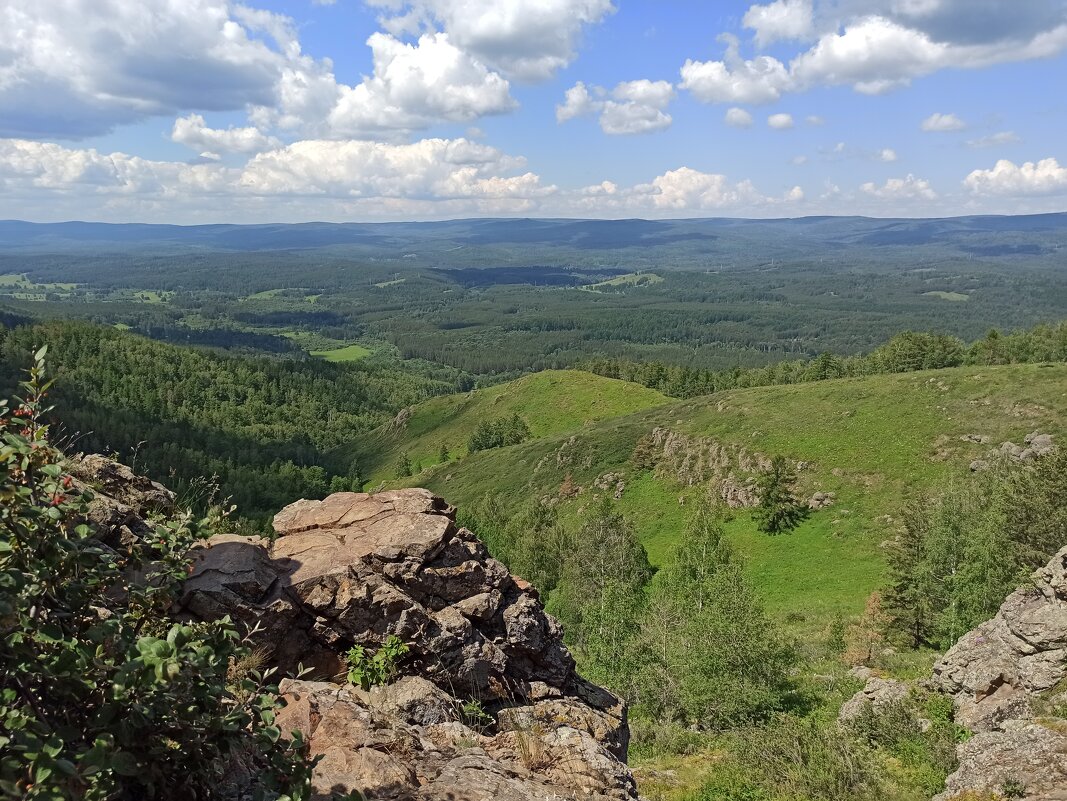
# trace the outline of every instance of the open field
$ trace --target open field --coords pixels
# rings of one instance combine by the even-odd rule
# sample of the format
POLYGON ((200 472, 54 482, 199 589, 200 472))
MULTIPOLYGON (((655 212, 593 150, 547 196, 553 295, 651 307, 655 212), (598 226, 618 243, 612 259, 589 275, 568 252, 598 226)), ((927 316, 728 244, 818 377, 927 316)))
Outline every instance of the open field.
POLYGON ((468 393, 431 399, 413 408, 402 427, 394 424, 380 428, 367 439, 361 449, 365 454, 364 468, 373 484, 393 478, 393 466, 403 452, 413 461, 426 465, 438 463, 442 444, 454 458, 465 454, 468 439, 479 423, 485 420, 519 414, 527 423, 536 441, 541 441, 640 410, 667 403, 668 399, 659 393, 631 383, 604 378, 580 371, 546 371, 521 378, 513 382, 468 393))
POLYGON ((345 347, 331 350, 316 351, 312 351, 310 355, 321 358, 331 362, 346 362, 357 361, 371 355, 372 351, 364 346, 356 344, 352 344, 345 347))

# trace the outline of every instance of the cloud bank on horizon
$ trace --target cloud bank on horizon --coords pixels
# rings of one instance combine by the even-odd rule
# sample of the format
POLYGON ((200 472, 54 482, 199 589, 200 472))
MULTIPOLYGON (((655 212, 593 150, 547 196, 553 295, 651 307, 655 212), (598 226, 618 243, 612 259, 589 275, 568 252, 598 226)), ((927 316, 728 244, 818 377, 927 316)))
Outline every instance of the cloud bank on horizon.
POLYGON ((665 4, 602 0, 275 0, 269 9, 226 0, 37 0, 0 2, 0 217, 186 222, 417 219, 469 216, 797 216, 809 214, 934 215, 1055 211, 1067 209, 1067 157, 1062 138, 1067 107, 1067 0, 790 0, 665 4))

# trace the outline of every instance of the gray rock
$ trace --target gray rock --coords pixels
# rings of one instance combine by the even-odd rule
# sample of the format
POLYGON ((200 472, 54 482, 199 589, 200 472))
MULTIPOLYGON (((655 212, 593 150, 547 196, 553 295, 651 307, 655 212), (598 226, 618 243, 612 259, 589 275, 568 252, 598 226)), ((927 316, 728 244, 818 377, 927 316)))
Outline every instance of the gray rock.
POLYGON ((1001 793, 1006 783, 1025 788, 1025 798, 1040 801, 1067 801, 1067 720, 1034 719, 1035 708, 1048 705, 1049 691, 1067 678, 1067 548, 1063 549, 1043 568, 1035 572, 1030 585, 1009 595, 995 617, 963 637, 935 666, 931 686, 953 697, 957 722, 978 733, 957 748, 959 766, 936 801, 947 801, 966 791, 1001 793))
POLYGON ((934 801, 950 801, 966 791, 981 792, 1000 792, 1008 781, 1025 787, 1025 798, 1031 801, 1067 801, 1067 735, 1035 723, 1026 723, 1005 731, 983 732, 976 735, 958 748, 959 768, 947 779, 945 792, 935 797, 934 801))
POLYGON ((1038 455, 1043 455, 1053 450, 1054 446, 1052 435, 1034 432, 1026 436, 1024 441, 1028 448, 1038 455))
POLYGON ((1031 697, 1052 687, 1067 676, 1067 551, 1065 547, 1047 565, 1035 573, 1031 585, 1012 593, 1005 601, 995 617, 967 634, 934 665, 933 686, 954 698, 958 722, 976 731, 997 730, 1004 721, 1028 717, 1031 697))
POLYGON ((298 664, 312 667, 317 678, 334 679, 344 672, 343 654, 355 643, 373 650, 393 634, 410 646, 395 684, 365 692, 328 681, 284 682, 288 703, 278 724, 308 735, 312 753, 322 757, 315 770, 315 789, 324 799, 331 788, 359 789, 367 798, 414 799, 636 798, 636 790, 625 760, 629 737, 625 706, 617 696, 580 678, 563 642, 561 625, 546 613, 534 590, 491 557, 474 534, 455 525, 453 508, 423 489, 373 494, 337 493, 322 501, 298 501, 275 516, 275 543, 220 535, 198 550, 179 605, 184 616, 204 620, 227 615, 255 634, 258 644, 271 652, 271 662, 291 674, 298 664), (497 733, 486 737, 461 724, 459 712, 464 699, 476 698, 498 714, 497 733))
POLYGON ((863 689, 858 692, 841 707, 838 718, 840 722, 849 722, 859 717, 868 706, 878 711, 882 710, 894 703, 902 701, 908 696, 908 685, 904 682, 893 679, 886 679, 875 676, 869 676, 863 689))
POLYGON ((73 487, 80 491, 90 490, 94 496, 89 505, 86 522, 94 527, 101 541, 112 548, 127 546, 152 532, 151 517, 158 514, 167 514, 174 511, 174 494, 161 485, 135 473, 124 464, 97 454, 79 454, 67 459, 64 468, 73 480, 73 487))

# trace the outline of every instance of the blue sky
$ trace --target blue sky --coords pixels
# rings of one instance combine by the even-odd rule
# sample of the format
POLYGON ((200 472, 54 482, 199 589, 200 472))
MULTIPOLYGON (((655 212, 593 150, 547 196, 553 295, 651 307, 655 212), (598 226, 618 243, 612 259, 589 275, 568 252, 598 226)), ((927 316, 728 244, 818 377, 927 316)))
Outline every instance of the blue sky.
POLYGON ((0 0, 0 159, 0 217, 174 222, 423 219, 476 216, 677 217, 854 214, 915 216, 1067 210, 1067 0, 770 0, 756 3, 671 0, 249 0, 244 4, 215 0, 36 0, 0 0))

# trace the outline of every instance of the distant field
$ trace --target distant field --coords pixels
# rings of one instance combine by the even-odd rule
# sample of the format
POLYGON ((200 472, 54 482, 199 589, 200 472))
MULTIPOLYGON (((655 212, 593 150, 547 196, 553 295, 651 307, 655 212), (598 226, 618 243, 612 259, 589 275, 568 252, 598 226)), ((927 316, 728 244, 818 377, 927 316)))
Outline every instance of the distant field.
MULTIPOLYGON (((792 534, 772 537, 758 533, 747 511, 738 511, 727 531, 748 562, 748 570, 772 612, 813 630, 825 625, 834 614, 858 614, 867 596, 885 579, 881 543, 895 535, 902 502, 910 490, 961 470, 1004 440, 1018 442, 1033 431, 1067 435, 1067 364, 966 368, 731 391, 691 401, 650 404, 647 408, 583 427, 569 419, 573 397, 586 395, 584 373, 543 373, 491 390, 476 404, 461 396, 434 399, 415 408, 405 437, 388 443, 374 480, 388 479, 392 461, 403 446, 426 466, 436 462, 436 449, 446 437, 454 447, 489 410, 537 409, 530 425, 538 439, 523 445, 481 452, 426 470, 402 484, 427 486, 461 507, 494 490, 513 500, 554 495, 567 474, 587 492, 560 507, 565 518, 577 525, 591 501, 593 480, 607 473, 621 473, 627 485, 619 504, 636 526, 653 562, 659 564, 682 533, 689 507, 702 488, 686 486, 671 476, 633 470, 629 460, 637 441, 657 426, 770 455, 783 454, 812 464, 800 474, 803 490, 836 492, 838 500, 832 508, 815 513, 792 534), (506 402, 524 381, 553 376, 526 400, 506 402), (975 433, 990 439, 985 446, 961 439, 975 433)), ((626 391, 611 404, 625 407, 626 394, 642 388, 618 382, 626 391)))
POLYGON ((276 288, 274 289, 266 290, 249 295, 244 298, 246 300, 266 300, 275 298, 288 291, 286 288, 276 288))
POLYGON ((584 286, 583 289, 594 291, 599 291, 614 288, 634 287, 654 285, 663 282, 663 277, 653 273, 633 273, 620 276, 593 284, 584 286))
POLYGON ((372 351, 362 345, 354 344, 345 347, 331 350, 313 351, 310 355, 321 358, 331 362, 348 362, 357 361, 371 355, 372 351))
POLYGON ((938 298, 949 301, 958 302, 965 302, 970 300, 970 295, 952 291, 930 291, 922 293, 925 296, 938 298))

